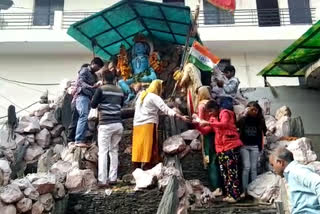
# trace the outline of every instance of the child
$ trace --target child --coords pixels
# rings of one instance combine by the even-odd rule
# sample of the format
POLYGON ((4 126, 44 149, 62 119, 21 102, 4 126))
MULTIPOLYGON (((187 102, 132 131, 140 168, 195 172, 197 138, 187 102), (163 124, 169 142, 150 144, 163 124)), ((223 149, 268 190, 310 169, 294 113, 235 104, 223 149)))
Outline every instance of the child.
MULTIPOLYGON (((204 126, 199 126, 197 123, 197 129, 203 134, 203 138, 204 158, 205 165, 208 165, 207 171, 208 169, 209 182, 212 189, 214 189, 213 195, 218 196, 222 195, 221 184, 221 180, 222 180, 219 169, 219 166, 215 149, 215 134, 213 130, 210 125, 204 126)), ((198 106, 198 115, 196 116, 198 120, 202 120, 209 121, 211 117, 218 117, 219 113, 216 102, 211 99, 209 88, 206 86, 202 86, 197 90, 198 100, 199 105, 198 106)))
POLYGON ((226 98, 232 101, 233 102, 237 94, 237 92, 240 82, 235 76, 235 70, 234 66, 230 65, 227 65, 223 71, 223 72, 227 80, 222 80, 221 78, 216 80, 216 84, 217 86, 212 89, 212 91, 218 99, 220 105, 220 101, 222 98, 226 98))
MULTIPOLYGON (((233 111, 223 108, 222 108, 219 114, 219 121, 212 117, 210 119, 209 123, 215 132, 215 149, 217 153, 221 174, 223 178, 224 183, 224 187, 226 191, 226 197, 222 200, 229 203, 235 203, 240 197, 240 183, 238 174, 238 170, 239 148, 243 145, 240 139, 235 123, 235 115, 233 111)), ((202 122, 199 124, 204 125, 209 124, 205 122, 202 122)), ((218 110, 216 105, 216 110, 218 110)))
POLYGON ((257 176, 257 167, 259 155, 262 149, 263 145, 263 138, 266 133, 267 129, 260 105, 257 102, 253 101, 248 103, 246 111, 246 115, 239 120, 237 125, 240 131, 240 138, 244 144, 240 151, 242 162, 242 168, 243 166, 242 175, 242 183, 243 191, 241 197, 245 197, 249 181, 249 171, 251 176, 251 181, 255 180, 257 176))

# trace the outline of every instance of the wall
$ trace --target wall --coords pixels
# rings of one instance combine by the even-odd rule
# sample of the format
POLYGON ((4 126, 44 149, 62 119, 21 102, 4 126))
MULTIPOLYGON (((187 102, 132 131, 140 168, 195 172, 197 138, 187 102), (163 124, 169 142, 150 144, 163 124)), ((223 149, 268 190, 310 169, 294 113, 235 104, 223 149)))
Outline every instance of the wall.
POLYGON ((287 105, 291 110, 294 117, 301 116, 304 124, 305 133, 308 135, 320 135, 319 125, 320 117, 319 111, 320 107, 320 94, 318 90, 305 89, 300 87, 276 87, 275 89, 278 95, 277 98, 273 96, 269 88, 256 88, 256 90, 252 92, 244 93, 250 100, 256 100, 265 97, 271 100, 271 113, 275 114, 276 110, 282 106, 287 105))
POLYGON ((13 0, 14 4, 10 9, 1 11, 2 12, 8 13, 23 12, 32 12, 34 7, 34 0, 13 0))
MULTIPOLYGON (((77 72, 82 64, 90 61, 92 55, 70 55, 66 56, 60 55, 20 55, 10 56, 0 55, 0 62, 1 67, 0 71, 1 77, 18 81, 41 83, 59 83, 64 79, 75 79, 77 75, 77 72)), ((53 99, 59 91, 59 86, 32 86, 10 83, 0 79, 0 117, 7 114, 7 107, 11 104, 10 101, 15 103, 20 107, 16 107, 17 112, 21 108, 25 107, 38 100, 43 93, 48 89, 50 93, 49 95, 49 99, 53 99)))

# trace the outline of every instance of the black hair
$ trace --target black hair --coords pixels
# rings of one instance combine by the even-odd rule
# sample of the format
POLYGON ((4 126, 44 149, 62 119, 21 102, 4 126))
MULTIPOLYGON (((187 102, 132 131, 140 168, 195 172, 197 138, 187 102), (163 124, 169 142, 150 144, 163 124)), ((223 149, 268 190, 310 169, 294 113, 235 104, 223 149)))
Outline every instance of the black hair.
POLYGON ((230 72, 234 74, 235 74, 235 67, 232 65, 228 65, 224 68, 223 72, 225 73, 226 72, 230 72))
POLYGON ((107 83, 113 83, 115 76, 114 72, 109 71, 105 71, 104 74, 104 78, 107 83))
POLYGON ((265 121, 262 108, 261 107, 258 103, 258 101, 250 101, 247 105, 247 107, 253 107, 257 108, 258 111, 257 116, 257 123, 259 126, 259 128, 263 130, 264 128, 265 130, 265 121))
POLYGON ((91 64, 86 63, 82 65, 81 68, 86 67, 87 67, 91 64))
POLYGON ((206 103, 205 108, 207 110, 211 109, 218 110, 219 110, 219 106, 217 102, 213 100, 210 100, 206 103))
POLYGON ((91 64, 95 64, 99 66, 99 67, 103 67, 104 65, 104 63, 102 59, 98 57, 94 57, 91 62, 91 64))

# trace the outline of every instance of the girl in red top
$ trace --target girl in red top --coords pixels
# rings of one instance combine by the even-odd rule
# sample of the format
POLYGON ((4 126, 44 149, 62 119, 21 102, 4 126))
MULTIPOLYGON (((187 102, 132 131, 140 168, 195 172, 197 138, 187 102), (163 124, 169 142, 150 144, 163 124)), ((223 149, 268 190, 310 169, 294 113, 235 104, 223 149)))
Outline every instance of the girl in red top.
MULTIPOLYGON (((239 154, 239 148, 243 145, 240 139, 239 133, 237 131, 235 116, 234 112, 231 110, 233 106, 229 107, 224 102, 222 98, 221 103, 221 110, 219 114, 219 120, 218 120, 211 116, 209 123, 215 132, 215 147, 217 154, 220 167, 221 174, 223 178, 226 197, 222 200, 231 203, 235 203, 240 197, 240 183, 238 170, 239 154)), ((207 122, 201 122, 201 126, 208 124, 207 122)))

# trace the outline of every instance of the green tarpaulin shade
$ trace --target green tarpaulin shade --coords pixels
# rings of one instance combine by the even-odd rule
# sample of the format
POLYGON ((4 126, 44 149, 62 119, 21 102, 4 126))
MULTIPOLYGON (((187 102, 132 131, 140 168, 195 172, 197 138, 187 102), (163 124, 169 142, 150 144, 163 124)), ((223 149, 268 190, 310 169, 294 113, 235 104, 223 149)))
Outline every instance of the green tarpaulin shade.
POLYGON ((306 71, 309 66, 320 58, 320 21, 315 24, 305 33, 297 40, 285 50, 275 59, 257 75, 270 76, 274 76, 293 77, 304 76, 306 71))
MULTIPOLYGON (((175 44, 184 45, 192 22, 192 16, 189 7, 184 7, 146 1, 124 0, 91 16, 86 18, 71 25, 67 33, 76 40, 99 56, 105 59, 109 59, 110 57, 119 53, 120 45, 123 44, 126 49, 130 49, 134 43, 133 38, 137 33, 141 33, 147 36, 160 40, 175 44)), ((199 37, 197 34, 195 37, 191 37, 188 44, 191 45, 195 39, 200 41, 199 37)))

